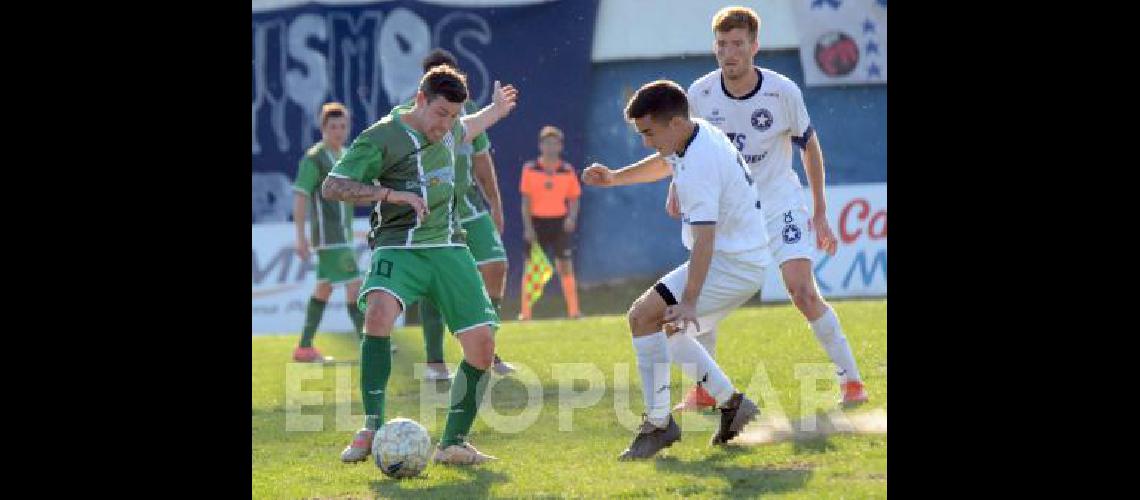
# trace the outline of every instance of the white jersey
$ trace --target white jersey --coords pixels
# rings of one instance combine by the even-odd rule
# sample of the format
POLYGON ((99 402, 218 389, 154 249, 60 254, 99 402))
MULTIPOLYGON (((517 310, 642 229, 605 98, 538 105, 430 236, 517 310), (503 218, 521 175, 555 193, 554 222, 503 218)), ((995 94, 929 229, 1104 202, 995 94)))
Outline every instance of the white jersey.
POLYGON ((793 144, 804 145, 812 133, 809 117, 799 88, 793 81, 781 74, 767 69, 755 67, 759 77, 757 87, 747 94, 739 98, 729 96, 723 84, 720 68, 696 80, 689 88, 687 94, 691 115, 705 120, 719 128, 742 154, 752 173, 767 217, 775 217, 782 213, 806 205, 800 180, 792 168, 793 144))
POLYGON ((682 215, 682 242, 687 249, 692 250, 692 225, 716 224, 715 251, 729 253, 755 251, 757 265, 767 265, 770 260, 764 214, 749 171, 740 154, 724 134, 704 120, 697 118, 692 121, 697 125, 683 152, 667 156, 666 160, 673 169, 674 182, 682 215))

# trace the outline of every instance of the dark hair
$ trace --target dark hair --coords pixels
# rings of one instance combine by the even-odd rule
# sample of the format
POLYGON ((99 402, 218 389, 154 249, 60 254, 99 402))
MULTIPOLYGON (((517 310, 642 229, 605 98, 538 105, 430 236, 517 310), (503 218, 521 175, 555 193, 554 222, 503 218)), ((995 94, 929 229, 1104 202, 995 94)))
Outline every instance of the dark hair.
POLYGON ((442 48, 435 48, 422 60, 422 71, 426 73, 431 69, 440 65, 448 65, 454 68, 458 68, 457 60, 451 52, 442 48))
POLYGON ((332 102, 322 105, 320 112, 320 120, 322 128, 326 124, 328 119, 347 116, 347 110, 344 105, 338 102, 332 102))
POLYGON ((446 65, 441 65, 431 69, 424 74, 419 85, 419 90, 425 94, 426 100, 430 103, 436 96, 442 96, 452 103, 464 103, 468 97, 468 91, 465 77, 454 68, 446 65))
POLYGON ((637 90, 625 109, 625 114, 628 120, 632 120, 644 117, 648 114, 654 121, 661 122, 666 121, 676 116, 687 118, 689 113, 685 91, 677 83, 667 80, 658 80, 644 85, 637 90))

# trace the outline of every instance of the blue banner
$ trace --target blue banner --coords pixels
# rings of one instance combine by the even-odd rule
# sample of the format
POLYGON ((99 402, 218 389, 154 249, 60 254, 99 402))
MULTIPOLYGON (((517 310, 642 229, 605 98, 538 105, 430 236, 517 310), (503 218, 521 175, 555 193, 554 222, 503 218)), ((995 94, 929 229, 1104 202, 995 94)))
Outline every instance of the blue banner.
POLYGON ((522 162, 537 156, 538 130, 548 123, 567 131, 564 157, 580 169, 585 139, 583 131, 590 78, 590 59, 597 2, 576 0, 503 7, 453 7, 410 1, 394 1, 338 6, 312 4, 252 14, 252 129, 253 223, 289 221, 292 195, 289 188, 304 150, 320 139, 317 111, 324 102, 339 101, 348 106, 352 116, 351 138, 414 94, 422 73, 421 60, 434 46, 452 51, 468 78, 472 99, 482 106, 488 103, 494 79, 519 88, 519 105, 512 114, 489 131, 508 227, 504 238, 512 257, 520 256, 521 238, 518 185, 522 162))

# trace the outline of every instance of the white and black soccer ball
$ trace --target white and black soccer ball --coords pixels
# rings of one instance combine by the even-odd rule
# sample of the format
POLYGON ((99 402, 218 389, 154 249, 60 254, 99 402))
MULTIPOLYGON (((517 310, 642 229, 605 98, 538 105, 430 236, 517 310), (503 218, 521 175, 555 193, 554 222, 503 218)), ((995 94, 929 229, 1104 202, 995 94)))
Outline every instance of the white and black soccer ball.
POLYGON ((372 444, 372 451, 377 466, 385 475, 395 478, 404 478, 417 476, 427 467, 432 449, 431 439, 427 430, 419 423, 410 419, 399 417, 388 421, 375 433, 372 444))

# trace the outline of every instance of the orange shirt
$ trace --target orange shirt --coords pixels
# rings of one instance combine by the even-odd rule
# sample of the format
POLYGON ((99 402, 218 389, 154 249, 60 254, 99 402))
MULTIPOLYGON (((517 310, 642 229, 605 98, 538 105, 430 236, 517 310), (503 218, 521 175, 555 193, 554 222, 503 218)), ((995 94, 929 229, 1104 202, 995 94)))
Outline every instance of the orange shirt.
POLYGON ((568 162, 561 162, 554 168, 549 170, 540 166, 537 161, 528 161, 523 167, 520 183, 520 192, 530 198, 530 212, 532 216, 545 218, 560 217, 567 215, 567 201, 579 198, 581 194, 581 189, 574 169, 568 162))

